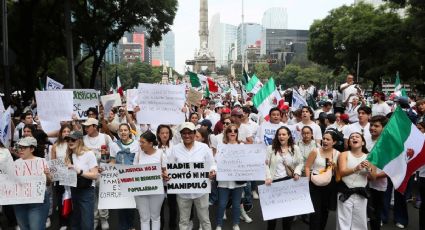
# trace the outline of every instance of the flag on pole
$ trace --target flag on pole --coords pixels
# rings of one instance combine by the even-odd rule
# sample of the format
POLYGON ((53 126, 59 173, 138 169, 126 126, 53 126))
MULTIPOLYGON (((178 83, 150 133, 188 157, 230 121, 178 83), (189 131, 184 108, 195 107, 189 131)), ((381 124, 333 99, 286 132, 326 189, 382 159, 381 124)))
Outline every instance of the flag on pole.
POLYGON ((391 179, 394 186, 399 192, 404 193, 411 175, 418 169, 425 164, 425 137, 411 121, 403 110, 399 107, 397 107, 390 120, 382 132, 378 140, 372 150, 368 155, 368 161, 386 173, 391 179))
POLYGON ((250 79, 247 73, 246 72, 245 67, 243 70, 242 84, 245 85, 249 82, 250 79))
POLYGON ((115 73, 116 77, 117 88, 116 90, 120 95, 122 98, 124 95, 123 90, 120 80, 117 69, 116 70, 116 75, 115 73))
POLYGON ((255 94, 260 90, 263 85, 256 75, 254 74, 251 79, 250 79, 246 85, 246 88, 245 88, 247 92, 251 92, 251 93, 255 94))
POLYGON ((302 106, 306 106, 308 105, 306 101, 297 91, 298 90, 293 89, 292 92, 292 103, 291 110, 294 111, 302 107, 302 106))
POLYGON ((201 74, 197 74, 193 72, 191 72, 189 71, 190 82, 191 82, 192 87, 194 87, 196 88, 201 86, 201 82, 203 84, 207 82, 207 77, 201 74))
POLYGON ((278 92, 273 78, 270 78, 268 81, 259 91, 253 98, 252 100, 254 105, 262 116, 267 120, 268 114, 271 108, 275 107, 277 105, 274 103, 278 103, 281 99, 280 93, 278 92))
POLYGON ((210 86, 206 85, 204 94, 204 98, 210 97, 210 92, 209 87, 210 86))
POLYGON ((207 79, 208 85, 207 83, 209 91, 212 92, 218 92, 218 86, 217 84, 212 78, 208 77, 207 79))
POLYGON ((64 85, 58 82, 47 76, 46 79, 46 90, 54 90, 61 89, 65 86, 64 85))

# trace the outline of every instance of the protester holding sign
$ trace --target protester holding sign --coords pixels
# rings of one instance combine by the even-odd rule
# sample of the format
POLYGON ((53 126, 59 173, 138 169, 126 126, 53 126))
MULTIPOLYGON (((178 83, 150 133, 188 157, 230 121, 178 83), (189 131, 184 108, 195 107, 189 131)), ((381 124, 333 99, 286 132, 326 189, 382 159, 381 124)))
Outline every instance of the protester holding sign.
MULTIPOLYGON (((43 203, 27 204, 22 204, 14 205, 15 214, 17 219, 18 224, 21 229, 45 229, 45 226, 48 215, 50 204, 49 194, 48 190, 45 191, 43 203)), ((18 148, 18 154, 20 158, 16 161, 31 160, 39 159, 40 158, 33 155, 37 146, 37 142, 35 138, 31 137, 26 137, 19 140, 17 144, 18 148)), ((31 168, 31 174, 41 172, 46 176, 46 181, 48 185, 53 181, 46 163, 43 159, 43 164, 37 164, 38 169, 32 170, 34 168, 31 168)))
POLYGON ((329 211, 337 198, 331 194, 335 194, 335 181, 331 180, 332 176, 331 166, 335 166, 338 158, 339 152, 332 147, 336 144, 336 133, 328 131, 323 134, 322 147, 311 151, 305 163, 305 172, 307 177, 311 178, 316 175, 330 177, 324 179, 330 179, 327 183, 318 184, 318 185, 311 181, 309 185, 310 189, 310 194, 315 212, 310 215, 310 229, 315 230, 324 230, 326 227, 329 211))
MULTIPOLYGON (((190 122, 186 122, 181 124, 179 129, 183 142, 173 147, 169 158, 172 164, 173 163, 201 162, 210 165, 210 178, 215 177, 216 167, 211 149, 206 145, 202 143, 194 141, 196 130, 195 125, 190 122)), ((177 202, 179 207, 180 219, 179 225, 180 229, 188 229, 189 227, 190 214, 192 205, 195 204, 199 220, 203 230, 211 230, 211 224, 209 219, 208 200, 208 194, 200 193, 194 194, 179 194, 177 197, 177 202)))
POLYGON ((94 213, 95 191, 94 187, 98 174, 98 164, 94 152, 84 145, 82 132, 75 131, 65 138, 68 144, 68 148, 65 162, 69 168, 75 170, 77 174, 77 187, 71 189, 73 211, 72 218, 72 229, 94 229, 94 213))
MULTIPOLYGON (((13 159, 11 153, 8 148, 5 147, 1 140, 0 141, 0 165, 12 165, 13 163, 13 159)), ((2 211, 5 215, 7 221, 10 226, 16 226, 18 229, 16 217, 13 208, 13 206, 9 205, 4 205, 0 207, 2 207, 2 211)))
MULTIPOLYGON (((141 225, 141 230, 160 230, 160 217, 161 209, 164 199, 164 193, 159 195, 155 195, 135 196, 136 206, 139 212, 141 225), (152 228, 149 226, 152 220, 152 228)), ((140 140, 140 147, 142 151, 139 151, 135 157, 134 162, 135 165, 144 164, 151 164, 160 163, 162 167, 163 177, 165 179, 167 178, 166 165, 167 160, 165 154, 155 148, 158 144, 156 137, 152 132, 147 131, 141 135, 140 140)))
POLYGON ((366 229, 368 228, 366 207, 367 209, 367 201, 369 194, 366 190, 366 186, 368 182, 367 178, 371 171, 371 164, 366 160, 368 151, 366 147, 366 141, 362 134, 355 132, 349 136, 348 147, 349 145, 349 151, 341 153, 338 159, 338 167, 343 183, 338 184, 337 225, 337 229, 366 229))
MULTIPOLYGON (((54 144, 53 144, 51 152, 51 160, 60 159, 64 161, 66 157, 66 152, 68 147, 67 143, 65 139, 70 133, 72 129, 71 125, 65 124, 64 123, 59 131, 59 135, 58 138, 54 144)), ((55 182, 54 186, 54 190, 56 199, 56 203, 58 207, 58 210, 62 210, 62 197, 65 191, 65 187, 61 185, 59 185, 59 182, 55 182)), ((69 225, 69 219, 61 215, 59 215, 59 224, 61 227, 61 229, 69 225)), ((56 207, 54 207, 54 210, 56 210, 56 207)))
MULTIPOLYGON (((217 226, 216 230, 221 230, 223 226, 223 217, 225 214, 227 204, 230 197, 232 201, 232 220, 233 230, 239 230, 239 224, 241 217, 241 211, 244 212, 246 211, 241 206, 241 200, 243 189, 246 185, 246 181, 218 181, 218 193, 219 201, 218 199, 217 220, 217 226)), ((224 133, 223 140, 223 144, 228 145, 242 144, 238 139, 238 129, 235 124, 231 124, 226 127, 224 133)), ((252 219, 248 217, 249 218, 247 222, 252 222, 252 219)))
MULTIPOLYGON (((156 133, 158 144, 158 150, 162 151, 165 156, 166 156, 167 160, 171 153, 171 149, 173 148, 173 144, 171 140, 173 139, 173 133, 171 127, 167 125, 159 125, 156 133)), ((178 214, 177 198, 176 194, 166 194, 166 200, 167 202, 164 202, 161 209, 161 226, 164 226, 165 220, 164 221, 165 216, 164 215, 165 203, 168 205, 169 217, 168 226, 170 230, 176 230, 178 226, 177 218, 178 214)), ((164 189, 166 192, 166 185, 164 189)))
MULTIPOLYGON (((299 147, 295 145, 291 132, 286 126, 281 126, 276 132, 271 146, 268 147, 267 156, 266 160, 268 167, 266 167, 266 185, 271 185, 272 182, 277 182, 291 179, 298 180, 301 174, 301 170, 303 166, 303 162, 299 147)), ((290 229, 293 221, 293 217, 283 217, 282 220, 282 229, 290 229)), ((277 219, 267 221, 267 230, 274 230, 276 226, 277 219)))

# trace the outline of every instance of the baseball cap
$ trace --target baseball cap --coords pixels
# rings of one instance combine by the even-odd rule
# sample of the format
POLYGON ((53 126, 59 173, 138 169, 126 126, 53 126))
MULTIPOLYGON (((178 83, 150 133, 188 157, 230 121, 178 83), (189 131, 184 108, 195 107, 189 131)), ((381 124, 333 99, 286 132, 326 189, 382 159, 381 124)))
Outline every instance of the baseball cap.
POLYGON ((26 137, 21 139, 20 139, 17 144, 19 146, 26 146, 24 147, 35 146, 33 147, 37 146, 37 140, 33 137, 26 137))
POLYGON ((188 129, 192 131, 194 131, 196 129, 195 125, 191 122, 185 122, 181 124, 179 128, 179 132, 183 131, 184 129, 188 129))
POLYGON ((349 115, 344 113, 345 114, 341 114, 340 116, 340 120, 347 121, 349 121, 349 115))
POLYGON ((216 108, 223 107, 225 106, 220 102, 217 102, 215 105, 216 108))
POLYGON ((83 133, 79 131, 74 131, 72 132, 71 132, 69 136, 65 137, 65 139, 71 139, 75 140, 82 139, 83 137, 83 133))
POLYGON ((93 118, 89 118, 83 123, 82 124, 83 126, 87 126, 96 125, 96 127, 99 123, 99 121, 97 119, 93 118))
POLYGON ((243 111, 240 109, 236 108, 231 111, 231 116, 242 116, 243 115, 243 111))
POLYGON ((212 126, 212 123, 209 119, 205 119, 201 121, 200 124, 202 126, 207 126, 209 130, 212 126))
POLYGON ((222 114, 230 114, 231 112, 229 108, 225 108, 222 110, 222 114))

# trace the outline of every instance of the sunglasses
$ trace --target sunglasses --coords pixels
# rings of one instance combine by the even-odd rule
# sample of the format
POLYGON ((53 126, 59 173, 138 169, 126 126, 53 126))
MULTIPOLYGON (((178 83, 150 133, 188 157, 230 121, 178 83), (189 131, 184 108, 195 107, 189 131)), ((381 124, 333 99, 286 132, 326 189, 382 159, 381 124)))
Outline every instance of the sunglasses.
POLYGON ((231 129, 226 132, 228 133, 238 133, 238 130, 236 129, 231 129))
POLYGON ((224 125, 230 125, 232 123, 228 122, 224 122, 224 125))
POLYGON ((72 143, 77 141, 78 140, 74 139, 69 138, 65 141, 70 142, 72 143))

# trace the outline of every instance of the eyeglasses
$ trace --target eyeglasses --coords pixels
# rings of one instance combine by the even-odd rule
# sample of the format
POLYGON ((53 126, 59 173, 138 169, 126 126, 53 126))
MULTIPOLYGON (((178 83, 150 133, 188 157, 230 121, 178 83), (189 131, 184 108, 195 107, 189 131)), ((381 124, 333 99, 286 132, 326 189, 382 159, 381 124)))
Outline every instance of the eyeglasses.
POLYGON ((71 143, 78 141, 76 139, 72 139, 70 138, 65 141, 69 142, 73 142, 71 143))
POLYGON ((23 146, 19 145, 18 144, 17 149, 19 150, 23 149, 22 150, 29 148, 29 146, 23 146))
POLYGON ((226 132, 228 133, 238 133, 238 130, 236 129, 231 129, 226 132))
POLYGON ((224 125, 230 125, 232 123, 228 122, 224 122, 224 125))

